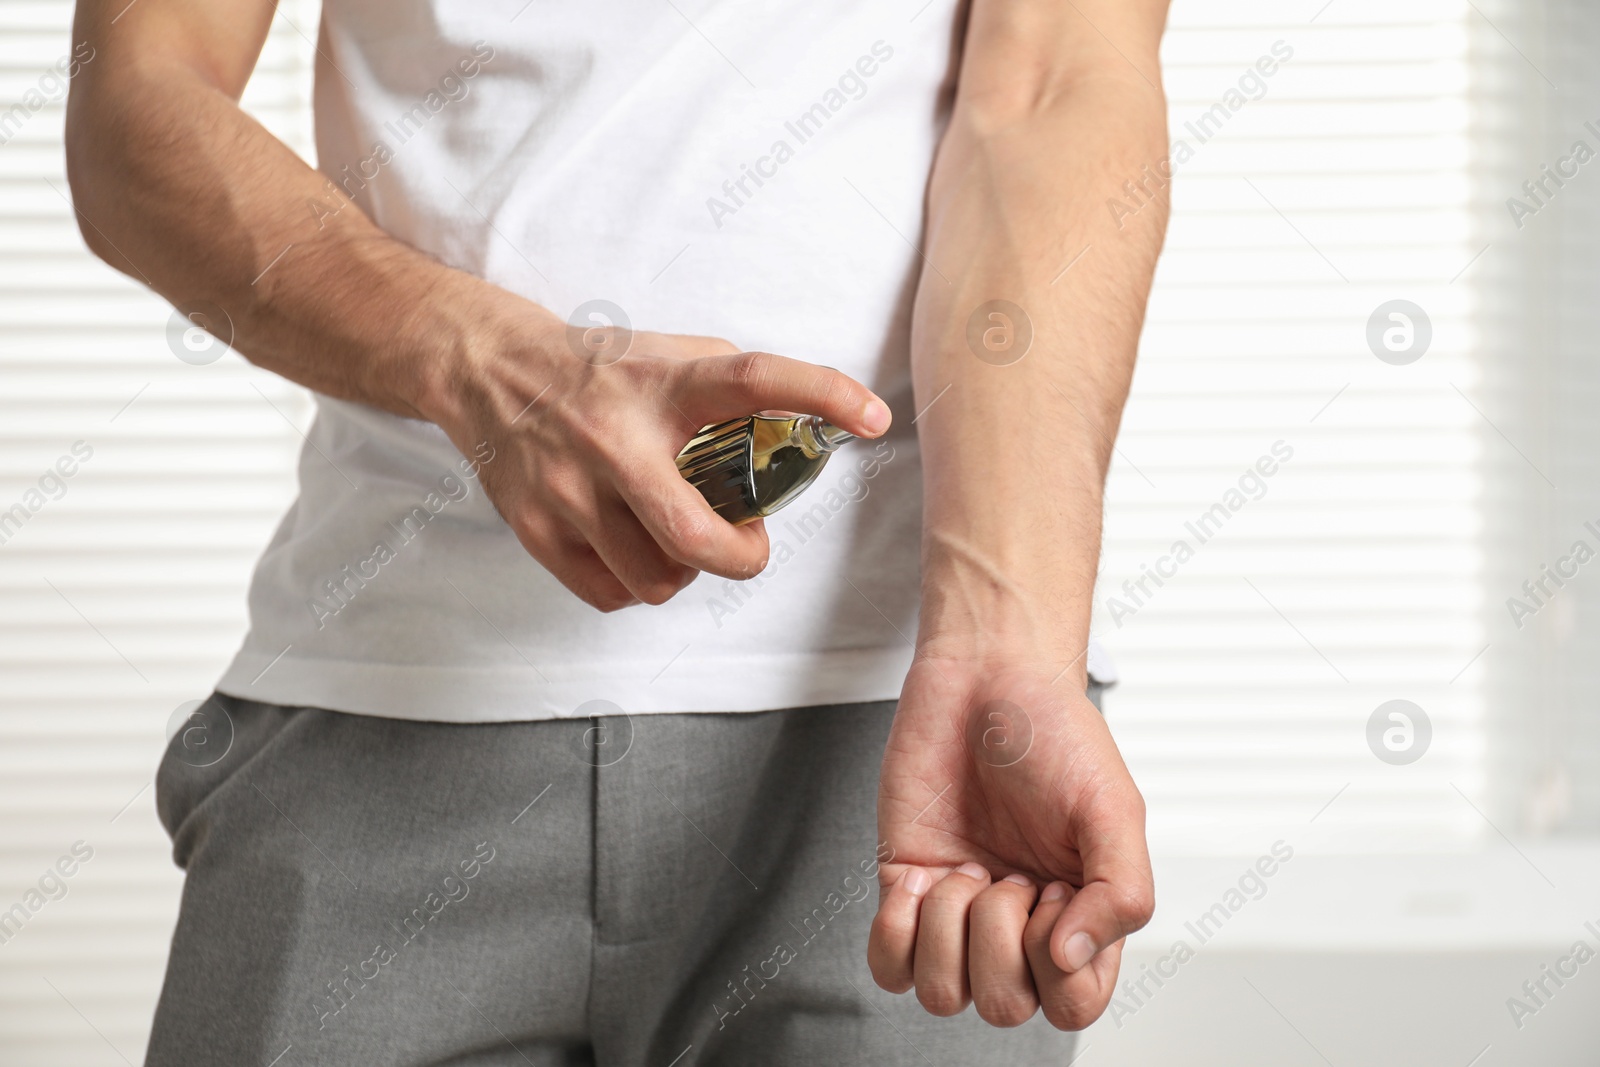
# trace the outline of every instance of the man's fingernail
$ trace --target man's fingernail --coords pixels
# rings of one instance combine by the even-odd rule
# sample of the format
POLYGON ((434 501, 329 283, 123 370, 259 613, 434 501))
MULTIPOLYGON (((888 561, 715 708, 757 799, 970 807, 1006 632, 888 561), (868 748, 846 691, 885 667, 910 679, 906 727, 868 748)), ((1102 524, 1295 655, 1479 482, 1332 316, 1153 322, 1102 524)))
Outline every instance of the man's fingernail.
POLYGON ((865 427, 871 435, 875 436, 884 432, 889 426, 891 422, 891 415, 889 409, 879 400, 874 399, 868 402, 863 411, 862 420, 865 427))
POLYGON ((1066 888, 1064 884, 1058 881, 1050 883, 1043 891, 1040 898, 1041 902, 1050 902, 1062 899, 1066 896, 1066 888))
POLYGON ((1027 876, 1019 873, 1014 873, 1006 876, 1003 880, 1004 881, 1023 886, 1032 886, 1032 881, 1027 876))
POLYGON ((1096 952, 1092 939, 1086 933, 1080 932, 1071 936, 1066 942, 1063 955, 1069 971, 1075 972, 1087 964, 1096 952))
POLYGON ((906 890, 914 896, 921 897, 931 886, 932 882, 931 877, 926 871, 919 868, 911 868, 903 875, 902 880, 906 890))
POLYGON ((976 880, 984 881, 988 880, 988 872, 983 866, 974 862, 969 862, 963 864, 957 868, 957 872, 976 880))

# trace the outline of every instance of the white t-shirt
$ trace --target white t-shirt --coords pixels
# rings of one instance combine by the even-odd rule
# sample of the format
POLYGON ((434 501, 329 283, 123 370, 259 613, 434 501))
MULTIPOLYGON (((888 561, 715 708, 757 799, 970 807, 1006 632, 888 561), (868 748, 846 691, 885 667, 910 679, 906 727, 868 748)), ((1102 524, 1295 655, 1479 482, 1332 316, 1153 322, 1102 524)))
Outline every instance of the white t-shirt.
MULTIPOLYGON (((579 601, 528 555, 490 505, 475 475, 494 449, 463 458, 436 426, 323 397, 299 465, 300 493, 259 563, 250 594, 251 632, 218 687, 237 697, 402 718, 470 722, 616 713, 747 711, 896 698, 911 660, 917 608, 921 477, 909 377, 908 336, 926 182, 954 80, 953 0, 779 0, 758 5, 682 0, 487 0, 325 0, 315 102, 319 167, 387 231, 459 269, 478 275, 567 316, 594 299, 620 306, 634 329, 721 336, 738 345, 835 367, 872 387, 894 408, 895 427, 882 442, 853 442, 836 454, 816 485, 767 523, 773 551, 767 572, 746 584, 703 575, 668 603, 604 614, 579 601)), ((1090 670, 1110 680, 1096 648, 1090 670)))

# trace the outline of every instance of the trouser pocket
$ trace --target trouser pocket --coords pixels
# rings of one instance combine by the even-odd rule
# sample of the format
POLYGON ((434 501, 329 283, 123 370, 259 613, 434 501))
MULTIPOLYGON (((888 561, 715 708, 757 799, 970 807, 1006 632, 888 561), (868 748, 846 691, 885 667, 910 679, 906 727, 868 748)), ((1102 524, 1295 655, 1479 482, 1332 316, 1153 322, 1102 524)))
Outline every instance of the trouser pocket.
POLYGON ((156 770, 156 801, 159 818, 174 843, 174 860, 185 869, 194 845, 196 818, 206 804, 217 802, 231 787, 239 787, 238 772, 258 759, 279 735, 309 709, 294 709, 213 693, 190 712, 170 741, 156 770))

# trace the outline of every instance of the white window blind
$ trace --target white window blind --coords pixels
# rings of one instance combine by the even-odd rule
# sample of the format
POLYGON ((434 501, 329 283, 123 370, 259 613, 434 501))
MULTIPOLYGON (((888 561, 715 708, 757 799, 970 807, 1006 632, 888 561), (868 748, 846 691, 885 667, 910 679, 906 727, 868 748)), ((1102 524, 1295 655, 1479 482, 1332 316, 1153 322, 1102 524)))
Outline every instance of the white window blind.
MULTIPOLYGON (((309 409, 300 391, 231 354, 205 367, 185 364, 167 347, 168 305, 85 252, 68 202, 62 146, 64 87, 51 73, 58 58, 72 55, 72 5, 64 0, 21 0, 0 5, 0 394, 0 513, 22 504, 27 521, 0 524, 0 913, 21 904, 25 914, 0 930, 0 1063, 19 1065, 141 1062, 182 882, 155 814, 150 784, 171 714, 183 702, 204 697, 243 634, 245 590, 253 562, 293 493, 293 461, 309 409), (64 856, 72 873, 59 900, 39 891, 40 879, 64 856), (57 482, 45 475, 63 457, 78 461, 75 473, 57 482), (74 866, 73 845, 93 856, 74 866)), ((244 105, 301 153, 309 153, 310 67, 317 16, 314 6, 283 2, 244 105)))
POLYGON ((1172 222, 1108 492, 1107 544, 1097 601, 1097 623, 1126 680, 1108 700, 1118 738, 1149 802, 1152 842, 1160 852, 1256 850, 1291 831, 1301 847, 1380 848, 1467 844, 1489 830, 1475 808, 1485 787, 1484 670, 1472 661, 1484 646, 1482 417, 1472 406, 1483 383, 1472 260, 1483 244, 1471 180, 1475 79, 1494 62, 1474 58, 1478 16, 1467 3, 1361 1, 1206 4, 1178 0, 1163 49, 1176 161, 1172 222), (1380 762, 1367 743, 1367 719, 1380 704, 1400 698, 1422 707, 1433 729, 1427 755, 1407 767, 1380 762), (1406 366, 1380 362, 1366 342, 1368 318, 1380 305, 1401 298, 1426 309, 1433 337, 1424 357, 1406 366), (1185 541, 1194 557, 1162 566, 1175 577, 1123 591, 1185 541), (1263 456, 1271 477, 1247 476, 1263 456))

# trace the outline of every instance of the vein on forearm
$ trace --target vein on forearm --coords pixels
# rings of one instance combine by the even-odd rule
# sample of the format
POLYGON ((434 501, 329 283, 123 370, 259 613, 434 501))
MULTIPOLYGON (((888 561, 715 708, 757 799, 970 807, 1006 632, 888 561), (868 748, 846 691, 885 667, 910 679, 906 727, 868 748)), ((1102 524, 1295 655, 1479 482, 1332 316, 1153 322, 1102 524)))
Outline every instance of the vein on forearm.
POLYGON ((1164 206, 1118 230, 1104 206, 1121 181, 1161 155, 1165 123, 1158 94, 1148 91, 1130 103, 1126 78, 1091 79, 1005 120, 956 109, 929 187, 928 255, 936 270, 924 271, 913 319, 913 369, 920 403, 947 389, 948 396, 918 421, 925 462, 925 605, 947 610, 972 594, 927 587, 977 580, 993 595, 1086 619, 1098 552, 1102 484, 1125 399, 1151 274, 1164 227, 1164 206), (1020 306, 1033 327, 1032 347, 1017 361, 995 366, 968 349, 967 319, 979 306, 999 298, 1020 306), (1061 269, 1084 248, 1083 259, 1063 274, 1061 269))

